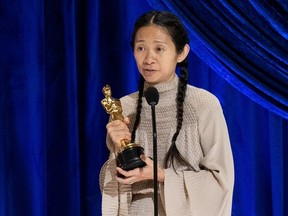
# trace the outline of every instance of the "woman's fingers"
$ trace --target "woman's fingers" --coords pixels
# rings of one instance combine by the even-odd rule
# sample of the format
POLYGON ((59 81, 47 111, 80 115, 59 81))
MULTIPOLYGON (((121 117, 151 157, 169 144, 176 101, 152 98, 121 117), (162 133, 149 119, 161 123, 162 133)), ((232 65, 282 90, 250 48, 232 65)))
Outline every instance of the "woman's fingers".
POLYGON ((133 183, 138 182, 143 180, 152 179, 153 175, 153 162, 150 158, 145 156, 146 155, 142 155, 140 156, 143 161, 148 163, 146 166, 138 168, 133 169, 128 171, 124 170, 119 167, 116 168, 117 171, 119 175, 116 177, 118 182, 124 184, 131 184, 131 180, 133 183), (118 176, 123 176, 121 177, 118 176))
POLYGON ((120 177, 116 176, 117 181, 122 184, 132 184, 139 181, 144 180, 141 177, 143 168, 136 168, 132 170, 126 171, 118 167, 116 169, 118 173, 119 174, 123 176, 124 177, 120 177))
POLYGON ((140 155, 141 160, 143 160, 146 164, 148 166, 152 166, 153 168, 153 160, 149 157, 145 155, 141 154, 143 155, 140 155))
POLYGON ((129 125, 130 123, 130 119, 127 117, 125 117, 123 121, 126 125, 129 125))
POLYGON ((124 184, 132 184, 136 182, 136 179, 134 175, 133 176, 134 170, 138 169, 137 168, 133 170, 129 171, 126 171, 118 167, 116 169, 118 173, 118 176, 116 174, 116 179, 119 183, 124 184), (118 177, 119 176, 123 175, 122 176, 124 177, 118 177))
POLYGON ((106 127, 108 136, 112 139, 113 143, 115 143, 116 144, 119 149, 121 145, 121 140, 125 139, 130 140, 131 138, 131 134, 127 125, 123 122, 119 120, 115 120, 107 124, 106 127))
MULTIPOLYGON (((141 155, 140 157, 146 164, 146 166, 139 168, 137 168, 127 171, 124 170, 119 167, 116 168, 117 171, 117 173, 124 177, 116 177, 118 182, 122 184, 130 184, 144 180, 151 179, 153 179, 153 160, 149 157, 145 155, 141 155)), ((164 170, 162 168, 158 167, 158 174, 157 178, 159 182, 164 182, 165 176, 164 170)))
POLYGON ((141 170, 144 168, 137 168, 127 171, 124 170, 119 167, 116 168, 116 169, 118 173, 122 175, 126 178, 130 177, 134 177, 132 176, 139 178, 139 175, 140 177, 143 171, 141 170))

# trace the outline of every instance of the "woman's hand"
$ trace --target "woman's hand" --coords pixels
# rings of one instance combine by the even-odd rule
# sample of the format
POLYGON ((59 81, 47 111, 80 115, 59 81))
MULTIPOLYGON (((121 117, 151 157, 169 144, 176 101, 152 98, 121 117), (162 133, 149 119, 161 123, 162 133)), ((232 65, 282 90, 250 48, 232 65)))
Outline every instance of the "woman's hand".
MULTIPOLYGON (((123 178, 121 177, 116 176, 117 181, 122 184, 133 184, 133 183, 145 180, 153 179, 153 160, 152 160, 148 157, 144 155, 141 155, 140 157, 146 164, 146 166, 140 168, 136 168, 132 170, 126 171, 118 167, 116 169, 118 173, 124 176, 123 178)), ((159 167, 158 166, 157 172, 158 170, 158 174, 157 179, 158 177, 158 182, 164 182, 165 175, 164 174, 164 170, 159 167)))
POLYGON ((130 140, 131 138, 131 134, 129 130, 128 126, 130 122, 128 117, 127 117, 125 118, 124 118, 123 122, 119 120, 116 120, 109 123, 106 126, 108 136, 109 136, 114 144, 114 152, 118 152, 121 146, 121 140, 125 140, 123 139, 130 140))

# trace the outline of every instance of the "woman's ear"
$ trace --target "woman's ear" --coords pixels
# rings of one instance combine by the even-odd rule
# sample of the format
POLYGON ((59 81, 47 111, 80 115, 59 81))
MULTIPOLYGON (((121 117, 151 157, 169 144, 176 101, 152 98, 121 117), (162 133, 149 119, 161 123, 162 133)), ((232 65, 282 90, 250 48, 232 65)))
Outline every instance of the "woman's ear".
POLYGON ((182 53, 179 54, 177 60, 178 63, 182 62, 187 56, 188 55, 190 50, 190 46, 187 44, 186 43, 183 49, 182 53))

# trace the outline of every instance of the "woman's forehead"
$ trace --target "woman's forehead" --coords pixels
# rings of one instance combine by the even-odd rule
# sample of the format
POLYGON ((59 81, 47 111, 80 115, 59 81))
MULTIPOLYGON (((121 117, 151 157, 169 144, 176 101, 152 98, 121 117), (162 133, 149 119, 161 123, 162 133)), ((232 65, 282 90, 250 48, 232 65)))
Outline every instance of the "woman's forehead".
POLYGON ((135 42, 139 42, 153 39, 153 41, 158 42, 163 42, 171 40, 171 38, 168 32, 164 27, 157 25, 156 25, 152 24, 154 25, 144 26, 138 29, 137 34, 136 32, 135 42))

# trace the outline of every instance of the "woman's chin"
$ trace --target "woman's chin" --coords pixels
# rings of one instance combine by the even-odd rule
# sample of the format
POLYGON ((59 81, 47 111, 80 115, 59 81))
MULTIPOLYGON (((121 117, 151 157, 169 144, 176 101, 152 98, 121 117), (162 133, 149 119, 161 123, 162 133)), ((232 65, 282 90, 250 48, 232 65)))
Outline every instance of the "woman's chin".
POLYGON ((149 76, 143 76, 145 80, 147 83, 151 83, 152 84, 156 82, 156 80, 149 76))

